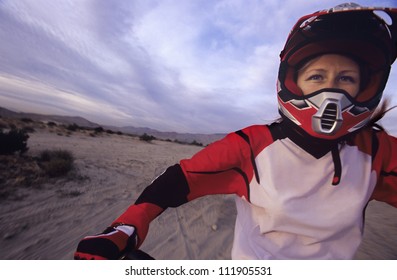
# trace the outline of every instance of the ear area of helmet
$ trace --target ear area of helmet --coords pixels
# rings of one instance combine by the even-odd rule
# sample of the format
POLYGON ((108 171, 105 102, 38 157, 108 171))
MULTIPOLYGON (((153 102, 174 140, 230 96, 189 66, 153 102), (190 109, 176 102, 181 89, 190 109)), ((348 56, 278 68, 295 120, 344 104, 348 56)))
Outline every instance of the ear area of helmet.
POLYGON ((287 71, 286 76, 284 83, 284 84, 288 91, 297 96, 302 96, 303 98, 303 93, 301 89, 298 86, 296 82, 296 70, 291 67, 289 67, 287 71))
POLYGON ((356 98, 356 102, 363 103, 370 101, 375 97, 378 95, 382 95, 382 93, 386 85, 388 78, 390 70, 390 68, 384 70, 375 72, 370 74, 370 75, 365 82, 365 84, 356 98))
POLYGON ((295 96, 303 96, 303 93, 296 83, 296 76, 295 78, 296 72, 295 67, 291 66, 287 63, 283 61, 280 65, 278 78, 279 76, 279 88, 281 89, 285 88, 287 91, 295 96))

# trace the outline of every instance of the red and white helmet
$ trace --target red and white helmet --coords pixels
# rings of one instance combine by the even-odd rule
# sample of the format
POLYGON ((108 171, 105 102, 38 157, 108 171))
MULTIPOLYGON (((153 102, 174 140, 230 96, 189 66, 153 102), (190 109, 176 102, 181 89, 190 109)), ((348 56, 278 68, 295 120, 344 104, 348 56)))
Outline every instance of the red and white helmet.
POLYGON ((386 8, 364 7, 351 3, 347 3, 328 10, 321 11, 302 17, 295 25, 289 35, 284 48, 280 55, 281 60, 278 78, 278 99, 280 115, 288 119, 314 137, 325 139, 337 139, 362 127, 367 123, 380 101, 387 81, 392 63, 395 61, 397 53, 397 8, 386 8), (304 95, 297 85, 296 80, 296 72, 303 63, 317 56, 328 53, 346 55, 359 62, 365 70, 361 69, 363 84, 357 97, 353 98, 343 90, 329 88, 304 95), (382 12, 388 19, 381 17, 382 12))

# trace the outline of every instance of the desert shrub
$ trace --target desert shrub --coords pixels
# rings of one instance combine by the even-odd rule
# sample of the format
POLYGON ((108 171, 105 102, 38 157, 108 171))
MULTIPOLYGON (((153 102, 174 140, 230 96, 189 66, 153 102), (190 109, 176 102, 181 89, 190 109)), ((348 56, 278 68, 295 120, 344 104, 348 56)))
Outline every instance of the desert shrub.
POLYGON ((58 125, 54 122, 50 121, 46 124, 50 127, 53 127, 58 125))
POLYGON ((76 131, 80 129, 80 128, 77 124, 73 123, 75 124, 70 124, 67 126, 66 127, 67 130, 72 131, 76 131))
POLYGON ((73 168, 74 158, 71 152, 66 150, 45 150, 41 152, 39 159, 41 166, 45 172, 49 177, 57 177, 65 175, 73 168))
POLYGON ((20 119, 22 122, 29 123, 33 123, 33 120, 29 118, 22 118, 20 119))
POLYGON ((145 133, 138 138, 142 141, 144 141, 149 142, 156 139, 157 138, 151 135, 149 135, 145 133))
POLYGON ((35 131, 35 129, 34 128, 29 126, 25 126, 22 130, 26 132, 27 133, 34 133, 35 131))
POLYGON ((94 129, 95 133, 100 133, 104 132, 104 131, 103 127, 97 127, 94 129))
POLYGON ((27 145, 27 141, 29 137, 25 130, 17 129, 14 128, 12 129, 6 133, 3 132, 3 130, 0 130, 0 154, 5 155, 10 155, 16 153, 14 152, 18 152, 21 154, 25 153, 28 149, 27 145))
POLYGON ((198 142, 195 140, 193 140, 190 144, 190 145, 199 146, 203 146, 203 144, 199 142, 198 142))

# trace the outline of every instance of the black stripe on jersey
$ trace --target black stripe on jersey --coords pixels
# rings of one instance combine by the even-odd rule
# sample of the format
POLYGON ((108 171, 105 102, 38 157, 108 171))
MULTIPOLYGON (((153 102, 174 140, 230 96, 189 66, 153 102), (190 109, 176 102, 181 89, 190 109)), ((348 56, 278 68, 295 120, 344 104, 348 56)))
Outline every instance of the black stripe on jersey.
POLYGON ((250 142, 249 136, 245 134, 242 130, 238 130, 240 131, 236 131, 235 133, 244 139, 248 144, 250 148, 250 150, 251 156, 250 154, 251 159, 251 163, 253 167, 254 172, 257 183, 260 184, 260 180, 258 170, 256 165, 255 158, 250 142))
POLYGON ((375 157, 378 151, 379 147, 379 140, 377 136, 377 134, 375 130, 373 130, 372 137, 372 161, 375 160, 375 157))
POLYGON ((397 172, 393 171, 389 172, 385 171, 381 171, 380 175, 385 177, 388 176, 397 176, 397 172))
POLYGON ((268 126, 271 134, 274 141, 283 139, 287 137, 285 133, 283 132, 282 127, 279 122, 274 122, 268 126))
POLYGON ((168 207, 176 207, 181 205, 187 202, 187 197, 189 193, 189 189, 187 181, 181 168, 179 164, 175 164, 174 166, 167 168, 165 172, 154 180, 142 193, 138 198, 135 204, 147 203, 151 203, 159 206, 164 209, 168 207))

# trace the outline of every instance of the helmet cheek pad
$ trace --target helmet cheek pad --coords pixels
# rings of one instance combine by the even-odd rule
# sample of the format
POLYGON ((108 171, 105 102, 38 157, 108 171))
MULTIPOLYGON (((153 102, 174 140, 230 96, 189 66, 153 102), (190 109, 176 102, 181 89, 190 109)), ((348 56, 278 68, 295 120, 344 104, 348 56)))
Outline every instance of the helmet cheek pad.
POLYGON ((366 84, 364 88, 360 92, 356 98, 356 101, 361 103, 370 102, 369 106, 374 105, 372 106, 377 106, 379 103, 383 94, 383 91, 386 85, 389 75, 391 68, 389 67, 384 67, 384 69, 374 72, 370 73, 371 77, 367 77, 365 82, 366 84))

